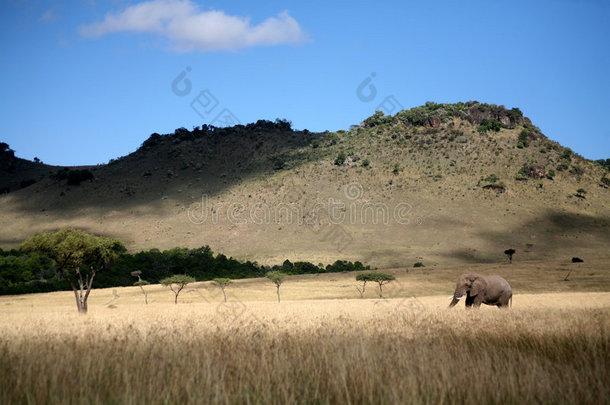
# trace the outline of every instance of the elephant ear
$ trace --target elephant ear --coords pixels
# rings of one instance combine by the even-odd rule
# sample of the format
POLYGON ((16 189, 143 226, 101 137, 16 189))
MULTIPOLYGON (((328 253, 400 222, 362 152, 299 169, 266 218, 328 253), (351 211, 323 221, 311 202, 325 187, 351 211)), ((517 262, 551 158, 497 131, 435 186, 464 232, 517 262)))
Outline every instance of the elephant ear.
POLYGON ((479 278, 476 278, 473 282, 470 291, 470 296, 474 297, 478 295, 479 293, 483 293, 484 292, 486 287, 486 283, 483 279, 479 278))

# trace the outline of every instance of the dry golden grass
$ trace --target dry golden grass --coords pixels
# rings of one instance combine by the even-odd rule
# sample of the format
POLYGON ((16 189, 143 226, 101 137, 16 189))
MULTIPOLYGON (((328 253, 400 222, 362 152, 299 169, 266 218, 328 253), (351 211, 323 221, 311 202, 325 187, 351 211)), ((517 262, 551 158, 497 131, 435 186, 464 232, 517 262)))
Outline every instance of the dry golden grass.
MULTIPOLYGON (((481 310, 447 309, 447 296, 454 283, 440 280, 461 268, 440 270, 436 280, 418 280, 412 273, 400 275, 404 288, 388 289, 388 299, 329 299, 356 295, 352 274, 292 277, 282 286, 283 302, 274 302, 274 287, 268 280, 243 280, 230 287, 228 304, 222 303, 220 291, 200 282, 174 306, 170 292, 159 286, 150 286, 152 303, 145 306, 141 292, 136 287, 93 291, 88 316, 78 315, 70 292, 0 298, 0 403, 253 403, 268 404, 319 403, 610 403, 610 340, 610 293, 607 288, 608 270, 598 265, 600 292, 552 292, 534 294, 516 291, 513 309, 505 310, 483 306, 481 310), (430 291, 444 293, 430 296, 426 285, 436 286, 430 291)), ((544 281, 532 286, 530 291, 544 291, 544 281)), ((576 280, 576 290, 586 286, 586 280, 576 280)))

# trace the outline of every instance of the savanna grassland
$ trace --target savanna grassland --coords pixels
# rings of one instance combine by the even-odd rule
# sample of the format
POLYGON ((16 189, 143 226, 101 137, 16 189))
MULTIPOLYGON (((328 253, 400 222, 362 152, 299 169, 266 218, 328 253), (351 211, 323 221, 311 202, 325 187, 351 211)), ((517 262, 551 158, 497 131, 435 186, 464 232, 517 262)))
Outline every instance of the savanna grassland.
POLYGON ((147 286, 149 305, 137 287, 93 290, 87 316, 77 315, 72 292, 0 297, 0 403, 247 403, 268 404, 319 403, 610 403, 610 268, 608 259, 576 264, 540 262, 436 268, 387 270, 398 278, 384 289, 385 300, 376 298, 377 288, 368 284, 364 300, 357 297, 355 273, 290 276, 281 287, 282 301, 277 303, 274 284, 262 279, 239 280, 227 288, 228 301, 224 304, 220 290, 209 283, 195 283, 185 288, 175 306, 171 292, 159 285, 147 286), (505 310, 483 306, 480 310, 446 309, 458 274, 472 270, 486 274, 501 274, 511 282, 514 292, 513 308, 505 310))

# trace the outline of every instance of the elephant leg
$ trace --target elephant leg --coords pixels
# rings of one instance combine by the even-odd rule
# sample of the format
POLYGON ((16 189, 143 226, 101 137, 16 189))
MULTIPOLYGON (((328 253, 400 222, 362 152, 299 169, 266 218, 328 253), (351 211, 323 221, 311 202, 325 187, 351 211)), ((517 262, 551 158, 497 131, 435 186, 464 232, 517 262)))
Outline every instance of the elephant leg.
POLYGON ((505 296, 501 298, 498 304, 499 309, 500 308, 504 308, 508 309, 509 307, 509 302, 511 299, 511 297, 505 296))
POLYGON ((472 297, 468 294, 466 298, 465 303, 466 307, 471 307, 473 304, 475 300, 475 297, 472 297))

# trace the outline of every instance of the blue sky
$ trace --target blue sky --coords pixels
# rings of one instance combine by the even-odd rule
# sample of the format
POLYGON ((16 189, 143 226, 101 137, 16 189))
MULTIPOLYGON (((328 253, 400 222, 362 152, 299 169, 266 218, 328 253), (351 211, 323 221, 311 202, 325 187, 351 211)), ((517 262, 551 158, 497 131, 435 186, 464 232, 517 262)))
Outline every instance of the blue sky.
POLYGON ((0 3, 1 61, 0 140, 8 143, 21 158, 38 158, 49 164, 73 165, 102 163, 133 151, 153 132, 168 133, 179 127, 191 128, 230 115, 244 124, 261 119, 287 118, 295 128, 315 131, 345 129, 371 115, 379 104, 392 95, 405 109, 430 101, 451 102, 474 100, 520 108, 547 136, 591 159, 610 158, 610 77, 610 1, 583 0, 511 1, 418 1, 374 2, 344 1, 277 2, 169 0, 141 1, 60 1, 13 0, 0 3), (368 78, 376 93, 366 86, 368 97, 357 97, 357 87, 368 78), (182 72, 184 76, 171 85, 182 72))

